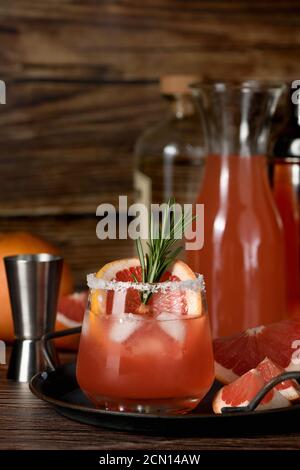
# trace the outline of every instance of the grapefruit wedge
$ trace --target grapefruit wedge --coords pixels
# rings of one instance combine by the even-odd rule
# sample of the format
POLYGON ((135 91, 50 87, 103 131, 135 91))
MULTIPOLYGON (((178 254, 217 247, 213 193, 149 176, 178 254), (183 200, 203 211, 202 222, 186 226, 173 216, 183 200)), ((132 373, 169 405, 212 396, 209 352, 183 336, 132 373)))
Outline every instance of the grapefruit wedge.
MULTIPOLYGON (((279 375, 284 372, 284 369, 278 366, 272 361, 266 357, 263 361, 259 363, 256 369, 261 375, 265 382, 268 382, 279 375)), ((276 385, 275 388, 286 398, 291 401, 299 401, 300 397, 300 388, 298 382, 295 380, 286 380, 276 385)))
POLYGON ((268 325, 250 329, 234 336, 215 339, 214 344, 215 368, 217 379, 223 383, 227 384, 233 381, 246 372, 254 368, 267 357, 279 367, 288 371, 296 370, 300 370, 300 317, 294 317, 294 318, 268 325))
MULTIPOLYGON (((58 331, 79 326, 82 324, 84 314, 87 304, 88 294, 87 290, 82 292, 76 292, 72 294, 65 296, 61 297, 58 304, 58 310, 56 320, 55 330, 58 331)), ((79 335, 73 335, 56 339, 55 344, 60 348, 73 350, 78 348, 79 340, 79 335)))
POLYGON ((88 292, 85 291, 81 292, 76 292, 72 294, 63 297, 59 300, 57 316, 56 320, 57 324, 57 328, 61 327, 66 328, 71 328, 82 325, 83 317, 84 313, 87 303, 88 296, 88 292))
MULTIPOLYGON (((213 401, 213 409, 216 414, 222 413, 222 407, 233 407, 246 406, 266 383, 263 377, 259 371, 255 369, 251 369, 243 375, 230 384, 225 386, 218 391, 213 401)), ((290 401, 286 398, 275 388, 274 388, 268 392, 256 409, 257 410, 263 410, 279 408, 283 408, 291 406, 290 401)))
MULTIPOLYGON (((159 291, 152 294, 146 305, 141 303, 140 292, 134 288, 128 288, 125 293, 111 290, 105 292, 96 290, 91 297, 91 309, 94 313, 115 314, 130 313, 142 315, 157 315, 163 312, 182 315, 197 315, 201 314, 202 308, 201 293, 190 290, 168 290, 164 292, 159 291)), ((107 281, 138 282, 142 282, 142 271, 138 257, 126 259, 117 260, 107 264, 97 272, 96 277, 107 281)), ((169 281, 180 281, 197 279, 194 273, 184 261, 176 260, 161 277, 160 282, 169 281)))

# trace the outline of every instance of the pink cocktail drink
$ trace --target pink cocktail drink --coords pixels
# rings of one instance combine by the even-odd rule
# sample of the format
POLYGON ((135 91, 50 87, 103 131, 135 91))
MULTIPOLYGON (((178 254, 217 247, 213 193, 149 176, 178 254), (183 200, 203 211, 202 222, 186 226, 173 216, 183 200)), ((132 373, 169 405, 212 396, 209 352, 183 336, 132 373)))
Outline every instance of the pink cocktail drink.
POLYGON ((179 284, 174 290, 159 290, 164 283, 158 284, 158 290, 153 293, 149 303, 154 314, 138 314, 124 311, 126 305, 132 305, 132 298, 137 292, 132 288, 127 288, 122 292, 103 289, 91 289, 89 307, 85 316, 80 343, 77 366, 77 379, 81 388, 97 407, 113 410, 147 412, 182 413, 193 409, 204 397, 212 385, 214 378, 214 364, 209 320, 205 308, 202 280, 198 277, 190 288, 179 284), (107 315, 108 304, 111 311, 107 315))

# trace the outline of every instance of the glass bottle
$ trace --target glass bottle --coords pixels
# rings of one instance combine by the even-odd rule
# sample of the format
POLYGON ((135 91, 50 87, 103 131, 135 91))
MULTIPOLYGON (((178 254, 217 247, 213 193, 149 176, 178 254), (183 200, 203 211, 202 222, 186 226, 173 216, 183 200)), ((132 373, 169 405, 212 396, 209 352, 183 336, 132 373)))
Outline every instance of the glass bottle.
POLYGON ((270 175, 275 201, 283 222, 286 259, 288 310, 289 315, 300 314, 300 108, 299 91, 291 87, 291 92, 288 96, 287 108, 289 117, 287 121, 278 134, 273 146, 270 161, 270 175))
POLYGON ((194 202, 197 195, 201 174, 201 169, 204 163, 204 156, 207 152, 206 143, 201 116, 197 113, 196 105, 192 96, 189 84, 197 81, 197 77, 185 75, 163 76, 160 81, 161 94, 169 103, 168 112, 161 121, 143 132, 137 141, 135 148, 136 164, 134 179, 136 194, 136 202, 144 203, 148 207, 153 203, 160 204, 166 201, 171 197, 175 197, 177 203, 181 204, 194 202))
POLYGON ((194 93, 198 100, 200 111, 206 118, 210 140, 210 154, 207 159, 203 180, 197 201, 204 204, 204 247, 197 251, 186 251, 187 261, 195 271, 203 273, 206 281, 209 308, 214 337, 231 335, 243 330, 279 320, 285 317, 286 311, 284 254, 282 224, 274 202, 267 174, 266 143, 268 139, 268 124, 282 90, 282 85, 270 85, 258 82, 245 82, 240 84, 216 83, 195 87, 194 93))

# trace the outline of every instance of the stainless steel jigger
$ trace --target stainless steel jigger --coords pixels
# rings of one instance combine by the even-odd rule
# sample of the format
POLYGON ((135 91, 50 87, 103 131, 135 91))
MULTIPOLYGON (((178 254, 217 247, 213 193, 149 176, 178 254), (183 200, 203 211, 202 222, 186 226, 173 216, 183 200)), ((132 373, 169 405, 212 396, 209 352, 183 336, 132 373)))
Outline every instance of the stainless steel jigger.
MULTIPOLYGON (((57 307, 57 303, 62 270, 63 258, 45 253, 40 254, 8 256, 4 258, 7 277, 16 338, 14 342, 8 370, 7 378, 20 382, 28 382, 32 376, 44 368, 44 361, 41 349, 41 339, 44 334, 54 331, 57 307)), ((52 351, 55 358, 54 346, 52 351)))

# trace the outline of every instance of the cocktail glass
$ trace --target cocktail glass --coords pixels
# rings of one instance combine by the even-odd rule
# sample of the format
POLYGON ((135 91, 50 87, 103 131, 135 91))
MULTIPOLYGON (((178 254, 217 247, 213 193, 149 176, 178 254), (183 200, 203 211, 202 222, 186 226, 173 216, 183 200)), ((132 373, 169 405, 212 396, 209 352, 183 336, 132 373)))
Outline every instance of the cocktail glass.
POLYGON ((195 408, 207 393, 214 380, 214 365, 210 327, 207 313, 203 277, 199 275, 193 280, 172 282, 168 281, 155 284, 145 284, 137 282, 128 282, 106 281, 90 274, 87 281, 90 288, 89 301, 83 324, 77 363, 77 380, 82 390, 97 407, 109 410, 148 413, 185 413, 195 408), (146 306, 141 302, 141 298, 147 299, 146 306))

